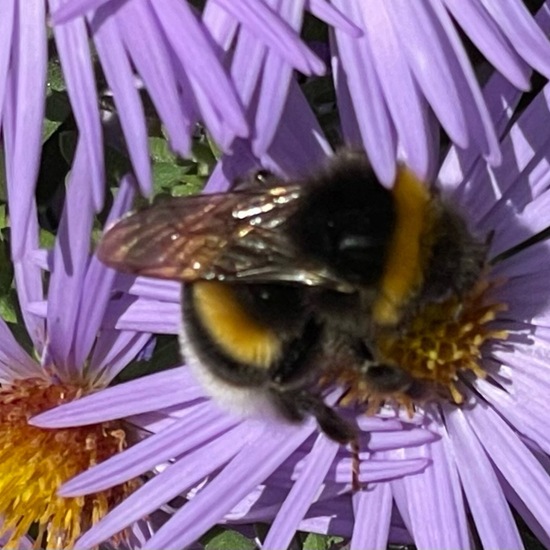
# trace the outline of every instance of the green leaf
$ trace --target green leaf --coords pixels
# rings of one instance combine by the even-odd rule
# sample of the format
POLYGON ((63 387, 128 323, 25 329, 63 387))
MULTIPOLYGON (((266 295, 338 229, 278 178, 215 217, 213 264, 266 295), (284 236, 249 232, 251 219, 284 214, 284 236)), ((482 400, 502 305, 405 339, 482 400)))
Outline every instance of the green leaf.
POLYGON ((0 296, 5 296, 9 294, 11 289, 13 278, 13 266, 11 261, 8 243, 3 239, 0 243, 0 296))
POLYGON ((204 167, 200 167, 199 170, 202 168, 207 174, 216 162, 216 158, 209 143, 202 142, 198 141, 194 141, 192 147, 192 157, 195 161, 201 165, 205 165, 204 167))
POLYGON ((64 91, 66 87, 60 63, 58 59, 54 59, 48 63, 47 80, 47 94, 49 95, 55 91, 64 91))
POLYGON ((78 135, 76 131, 69 130, 60 132, 59 137, 59 146, 63 157, 68 164, 72 166, 72 162, 76 149, 78 135))
POLYGON ((148 140, 150 151, 151 156, 153 163, 161 163, 166 162, 175 163, 177 158, 175 154, 171 151, 168 143, 166 139, 158 137, 150 137, 148 140))
POLYGON ((44 229, 40 229, 39 236, 39 243, 41 248, 49 249, 53 249, 55 242, 55 235, 49 231, 44 229))
POLYGON ((303 544, 303 550, 329 550, 339 543, 343 541, 343 537, 321 535, 313 533, 309 533, 306 537, 303 544))
POLYGON ((46 142, 69 116, 71 112, 70 105, 67 94, 62 92, 52 91, 46 100, 45 119, 42 134, 42 143, 46 142))
POLYGON ((229 530, 224 531, 213 535, 205 545, 205 550, 253 550, 257 547, 255 543, 243 535, 235 531, 229 530))
POLYGON ((165 162, 162 162, 153 164, 153 179, 155 192, 159 192, 168 190, 177 185, 181 185, 188 175, 189 168, 176 165, 176 164, 165 162))
POLYGON ((204 186, 205 182, 205 177, 201 176, 185 176, 183 183, 179 185, 175 185, 171 190, 172 196, 187 196, 197 194, 201 192, 204 186))
POLYGON ((9 294, 3 295, 0 296, 0 317, 5 321, 9 323, 17 323, 17 309, 15 303, 15 299, 14 292, 10 292, 9 294))

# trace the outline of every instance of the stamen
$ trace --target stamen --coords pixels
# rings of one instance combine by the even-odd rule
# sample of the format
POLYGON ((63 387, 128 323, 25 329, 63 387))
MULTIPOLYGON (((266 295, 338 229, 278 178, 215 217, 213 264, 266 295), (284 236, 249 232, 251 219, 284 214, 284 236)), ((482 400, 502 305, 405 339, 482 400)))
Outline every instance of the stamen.
POLYGON ((507 338, 506 331, 493 329, 490 325, 498 313, 507 309, 505 304, 487 302, 488 291, 502 282, 489 282, 482 278, 467 295, 461 297, 454 294, 443 302, 425 304, 411 317, 398 328, 377 327, 373 340, 374 355, 377 361, 401 368, 412 377, 413 385, 407 390, 382 395, 371 388, 358 369, 351 366, 343 367, 330 382, 336 382, 349 387, 342 405, 365 404, 367 414, 375 414, 384 403, 392 401, 412 413, 416 405, 432 400, 445 399, 459 405, 464 399, 458 383, 468 371, 478 378, 484 378, 486 374, 481 363, 481 348, 488 340, 503 340, 507 338))
POLYGON ((56 495, 61 484, 80 473, 126 448, 126 433, 119 422, 109 422, 83 427, 48 430, 28 425, 28 419, 38 413, 73 399, 83 391, 79 388, 52 384, 42 379, 28 379, 14 382, 0 389, 0 513, 3 519, 0 535, 12 532, 7 548, 27 534, 33 525, 38 533, 35 544, 35 548, 71 548, 82 532, 88 529, 138 486, 134 480, 109 490, 83 497, 65 498, 56 495))

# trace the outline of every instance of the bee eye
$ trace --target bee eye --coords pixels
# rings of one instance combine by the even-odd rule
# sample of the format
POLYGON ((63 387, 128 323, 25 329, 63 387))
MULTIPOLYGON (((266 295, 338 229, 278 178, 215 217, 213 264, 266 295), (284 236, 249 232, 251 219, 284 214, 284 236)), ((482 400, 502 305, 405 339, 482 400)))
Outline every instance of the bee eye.
POLYGON ((271 179, 273 178, 273 174, 270 171, 263 169, 257 171, 254 175, 254 179, 257 184, 264 185, 268 184, 271 179))
POLYGON ((271 299, 271 294, 270 292, 266 290, 262 290, 258 295, 259 299, 260 299, 263 301, 267 301, 271 299))

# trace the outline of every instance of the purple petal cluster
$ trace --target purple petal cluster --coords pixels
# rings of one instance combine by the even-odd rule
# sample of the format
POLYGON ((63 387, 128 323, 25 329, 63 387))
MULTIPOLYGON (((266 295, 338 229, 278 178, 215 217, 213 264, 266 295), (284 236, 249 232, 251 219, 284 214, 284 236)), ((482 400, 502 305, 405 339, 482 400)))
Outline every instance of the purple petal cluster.
POLYGON ((550 43, 546 36, 550 26, 548 7, 545 2, 534 19, 521 0, 513 0, 504 4, 474 0, 461 1, 447 0, 416 2, 373 0, 333 0, 332 4, 346 14, 356 26, 363 30, 363 37, 355 38, 335 27, 332 34, 332 62, 340 115, 346 141, 365 148, 380 179, 389 184, 395 179, 396 159, 402 160, 423 178, 432 178, 437 167, 439 136, 438 122, 452 142, 462 149, 471 149, 485 158, 492 164, 499 164, 501 157, 494 119, 478 82, 476 71, 484 67, 472 65, 459 34, 459 27, 481 53, 506 79, 520 90, 529 90, 532 68, 550 77, 550 43))
MULTIPOLYGON (((512 505, 543 544, 550 544, 550 526, 546 512, 550 506, 549 443, 546 427, 550 353, 548 325, 550 294, 547 272, 550 265, 550 247, 543 240, 497 262, 489 277, 505 281, 491 289, 491 300, 509 306, 491 324, 509 333, 508 340, 491 342, 482 349, 486 379, 471 379, 463 384, 464 406, 436 402, 418 410, 414 419, 402 418, 383 408, 376 417, 356 416, 363 431, 360 477, 369 490, 350 493, 351 458, 349 452, 317 433, 313 420, 296 427, 264 419, 238 419, 223 413, 208 399, 184 366, 121 385, 39 416, 32 421, 41 426, 58 427, 126 417, 154 434, 124 453, 70 481, 63 489, 63 495, 88 494, 152 469, 156 475, 80 540, 81 548, 94 544, 182 493, 189 501, 145 544, 143 548, 182 547, 191 543, 215 523, 273 521, 264 546, 270 548, 286 547, 296 528, 351 537, 351 548, 382 547, 389 542, 410 541, 423 548, 472 548, 471 520, 486 548, 520 548, 522 543, 511 510, 512 505)), ((484 236, 493 232, 489 257, 496 258, 549 226, 550 172, 547 160, 550 144, 545 130, 550 122, 549 86, 544 88, 512 125, 511 120, 517 100, 516 91, 501 75, 494 75, 483 90, 494 117, 504 160, 500 167, 492 167, 470 149, 452 148, 441 168, 437 182, 440 193, 462 211, 472 231, 484 236)), ((129 287, 125 300, 134 300, 116 322, 118 328, 178 332, 180 310, 177 284, 139 279, 129 287)), ((211 188, 223 188, 234 171, 254 164, 253 152, 242 143, 242 156, 224 156, 211 181, 211 188)), ((265 158, 283 171, 292 169, 284 144, 286 133, 284 122, 265 158)), ((297 163, 309 147, 319 156, 324 147, 316 131, 305 132, 302 148, 289 157, 297 163)), ((292 98, 299 103, 299 91, 292 98)), ((308 116, 296 110, 294 116, 308 116)))

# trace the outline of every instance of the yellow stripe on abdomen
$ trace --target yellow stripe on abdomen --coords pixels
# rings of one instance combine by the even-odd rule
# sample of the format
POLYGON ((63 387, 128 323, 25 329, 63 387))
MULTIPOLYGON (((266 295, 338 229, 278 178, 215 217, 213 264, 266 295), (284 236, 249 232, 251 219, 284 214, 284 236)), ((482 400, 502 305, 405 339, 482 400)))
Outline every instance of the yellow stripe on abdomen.
POLYGON ((419 289, 422 283, 424 258, 422 252, 421 241, 427 227, 432 224, 429 191, 409 170, 401 167, 392 191, 396 212, 396 226, 389 247, 387 260, 381 283, 379 296, 373 307, 373 319, 375 323, 384 326, 391 326, 398 323, 401 313, 401 306, 409 300, 419 289))
POLYGON ((216 345, 230 358, 244 364, 266 369, 273 365, 280 357, 282 353, 282 344, 275 331, 269 327, 264 325, 254 318, 242 307, 230 285, 209 281, 195 282, 193 287, 194 301, 194 306, 200 321, 216 345))

